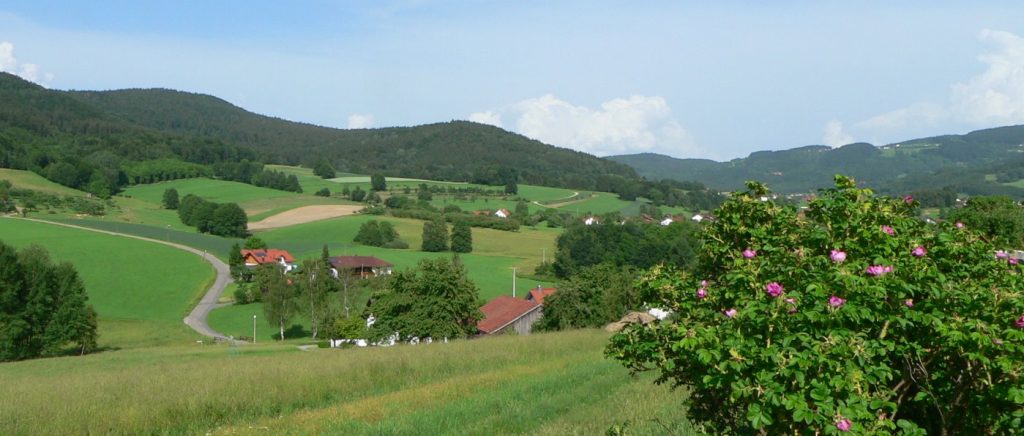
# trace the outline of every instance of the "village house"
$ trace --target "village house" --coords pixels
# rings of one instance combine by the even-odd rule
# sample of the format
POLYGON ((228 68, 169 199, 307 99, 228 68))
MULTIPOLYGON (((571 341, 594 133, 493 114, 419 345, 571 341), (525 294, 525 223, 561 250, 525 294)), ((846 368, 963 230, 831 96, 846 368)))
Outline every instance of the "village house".
POLYGON ((589 226, 590 225, 600 224, 600 219, 594 216, 589 216, 583 220, 584 224, 589 226))
POLYGON ((528 334, 532 332, 532 327, 543 315, 543 300, 555 292, 557 288, 543 288, 539 286, 531 290, 524 300, 506 295, 497 297, 480 308, 484 316, 478 323, 477 327, 481 334, 490 335, 512 332, 519 334, 528 334))
POLYGON ((243 249, 241 252, 246 267, 252 269, 265 264, 279 264, 284 268, 285 272, 290 272, 297 268, 294 257, 288 251, 280 249, 243 249))
POLYGON ((508 218, 511 216, 511 212, 506 209, 503 208, 498 210, 493 214, 496 216, 500 218, 508 218))
POLYGON ((330 258, 330 262, 334 269, 334 274, 337 278, 338 271, 349 270, 351 274, 360 278, 364 278, 377 277, 391 275, 393 271, 393 264, 372 256, 337 256, 330 258))

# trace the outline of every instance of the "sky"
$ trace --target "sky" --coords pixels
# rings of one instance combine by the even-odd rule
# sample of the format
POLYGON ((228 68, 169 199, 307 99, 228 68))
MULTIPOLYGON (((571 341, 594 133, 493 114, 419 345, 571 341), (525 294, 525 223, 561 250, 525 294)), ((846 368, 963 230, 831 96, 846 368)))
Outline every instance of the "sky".
POLYGON ((837 146, 857 141, 882 145, 915 138, 1024 123, 1024 2, 885 1, 667 2, 587 1, 238 1, 0 1, 0 68, 52 89, 102 90, 132 88, 167 88, 214 95, 249 111, 296 121, 341 128, 406 126, 461 119, 491 124, 552 144, 602 156, 649 152, 684 158, 734 159, 758 150, 777 150, 815 144, 837 146))

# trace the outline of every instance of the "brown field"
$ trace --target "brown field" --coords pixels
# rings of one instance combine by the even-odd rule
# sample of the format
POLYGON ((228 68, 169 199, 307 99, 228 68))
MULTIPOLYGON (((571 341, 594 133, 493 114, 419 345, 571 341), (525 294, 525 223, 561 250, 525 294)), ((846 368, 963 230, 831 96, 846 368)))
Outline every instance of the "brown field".
POLYGON ((270 229, 338 217, 352 215, 364 207, 360 205, 316 205, 301 207, 286 211, 249 224, 248 229, 254 231, 270 229))

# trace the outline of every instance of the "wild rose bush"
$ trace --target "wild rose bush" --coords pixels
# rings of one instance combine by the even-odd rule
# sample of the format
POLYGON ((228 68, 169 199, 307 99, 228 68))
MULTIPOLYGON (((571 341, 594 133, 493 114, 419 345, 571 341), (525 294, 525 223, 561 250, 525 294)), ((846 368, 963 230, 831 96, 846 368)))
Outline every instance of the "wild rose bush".
POLYGON ((707 227, 698 265, 692 274, 655 266, 639 282, 643 298, 651 307, 669 308, 675 313, 665 321, 633 327, 613 337, 607 352, 634 371, 659 370, 659 381, 689 388, 688 413, 692 422, 713 433, 850 434, 975 434, 1020 432, 1024 413, 1024 387, 1020 386, 1024 362, 1024 279, 1020 267, 960 223, 926 224, 914 217, 914 200, 877 197, 868 189, 858 189, 852 179, 836 176, 836 188, 822 191, 801 217, 795 209, 759 199, 770 195, 764 184, 748 183, 748 191, 736 194, 719 209, 717 221, 707 227))

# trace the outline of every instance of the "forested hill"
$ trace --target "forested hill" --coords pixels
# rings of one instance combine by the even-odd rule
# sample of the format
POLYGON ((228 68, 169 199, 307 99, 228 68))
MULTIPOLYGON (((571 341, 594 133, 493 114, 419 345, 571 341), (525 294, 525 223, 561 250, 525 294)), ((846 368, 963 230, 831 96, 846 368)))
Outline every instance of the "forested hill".
POLYGON ((653 179, 697 180, 713 188, 728 190, 741 189, 745 180, 762 180, 778 192, 808 192, 831 185, 833 175, 838 173, 850 175, 867 185, 885 193, 899 193, 948 187, 958 192, 973 194, 1004 194, 1023 197, 1024 190, 1009 184, 1024 179, 1020 169, 1024 167, 1024 126, 1011 126, 976 131, 963 135, 949 135, 911 140, 879 147, 864 143, 855 143, 836 148, 824 146, 808 146, 780 151, 760 151, 743 158, 720 162, 703 159, 680 159, 649 153, 644 154, 613 156, 606 159, 630 165, 642 176, 653 179))
POLYGON ((551 146, 492 126, 462 121, 456 121, 411 127, 346 130, 322 127, 254 114, 215 97, 169 90, 148 89, 93 92, 74 92, 67 94, 81 102, 132 123, 167 133, 215 139, 257 151, 267 162, 310 165, 321 157, 327 157, 338 170, 359 173, 382 173, 386 175, 444 180, 496 183, 510 171, 518 172, 519 182, 541 185, 592 188, 598 175, 614 174, 635 178, 635 173, 630 167, 571 150, 551 146))

